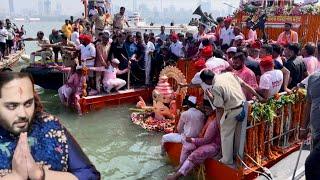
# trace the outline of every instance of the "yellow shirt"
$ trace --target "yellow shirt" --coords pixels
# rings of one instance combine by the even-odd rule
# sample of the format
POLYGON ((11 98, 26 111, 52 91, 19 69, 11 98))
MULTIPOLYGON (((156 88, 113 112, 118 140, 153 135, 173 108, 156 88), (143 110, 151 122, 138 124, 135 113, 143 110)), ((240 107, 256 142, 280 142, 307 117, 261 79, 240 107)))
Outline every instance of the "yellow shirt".
POLYGON ((68 39, 70 39, 72 32, 72 26, 70 24, 68 25, 65 24, 63 25, 61 30, 66 37, 68 37, 68 39))

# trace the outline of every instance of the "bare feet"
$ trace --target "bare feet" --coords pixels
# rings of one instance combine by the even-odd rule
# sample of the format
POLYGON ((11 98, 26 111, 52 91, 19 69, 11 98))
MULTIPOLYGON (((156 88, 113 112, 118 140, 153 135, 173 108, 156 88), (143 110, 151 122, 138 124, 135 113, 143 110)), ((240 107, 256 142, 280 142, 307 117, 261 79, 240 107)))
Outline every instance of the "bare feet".
POLYGON ((170 174, 167 176, 166 180, 177 180, 183 175, 181 173, 177 172, 176 173, 170 174))

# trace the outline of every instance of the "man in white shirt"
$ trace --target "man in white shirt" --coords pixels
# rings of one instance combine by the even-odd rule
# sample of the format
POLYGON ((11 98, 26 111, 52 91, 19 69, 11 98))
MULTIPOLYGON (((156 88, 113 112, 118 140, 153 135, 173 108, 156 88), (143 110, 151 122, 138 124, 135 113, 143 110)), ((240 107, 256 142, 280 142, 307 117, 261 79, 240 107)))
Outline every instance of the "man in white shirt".
POLYGON ((263 58, 261 58, 260 64, 260 68, 262 72, 262 76, 260 78, 260 82, 258 90, 257 90, 262 97, 266 99, 268 99, 270 98, 279 92, 282 86, 283 82, 283 74, 281 70, 275 70, 274 67, 274 62, 271 56, 267 56, 263 58))
POLYGON ((233 32, 234 31, 232 25, 231 27, 232 18, 227 18, 226 20, 225 18, 224 24, 225 22, 225 26, 221 29, 220 41, 221 47, 225 47, 223 49, 225 50, 232 45, 232 44, 234 40, 235 36, 233 32))
POLYGON ((187 100, 187 102, 188 110, 181 113, 180 119, 177 128, 177 132, 179 133, 170 133, 163 136, 162 139, 161 154, 164 155, 165 151, 163 146, 165 142, 170 142, 181 143, 183 138, 187 137, 194 138, 198 137, 204 125, 205 121, 205 116, 200 110, 196 109, 197 99, 197 98, 193 96, 189 96, 187 100))
MULTIPOLYGON (((90 67, 94 67, 95 60, 96 54, 96 50, 95 46, 91 43, 92 39, 91 36, 87 35, 81 35, 79 39, 80 39, 81 44, 80 45, 76 47, 79 51, 80 49, 81 57, 81 65, 84 66, 90 67)), ((93 76, 88 75, 91 77, 93 76)))
POLYGON ((184 52, 184 47, 182 43, 182 41, 181 43, 178 39, 178 36, 176 34, 172 34, 171 37, 172 43, 169 48, 171 53, 175 56, 176 56, 177 59, 182 58, 183 58, 185 53, 184 52))
MULTIPOLYGON (((210 57, 212 58, 208 58, 205 64, 205 69, 201 70, 200 72, 196 73, 192 80, 190 85, 180 85, 183 86, 200 86, 203 90, 204 92, 212 86, 206 84, 206 83, 201 80, 200 75, 203 71, 208 69, 212 72, 216 74, 220 74, 225 71, 230 71, 232 70, 228 62, 223 59, 214 57, 210 57)), ((204 96, 204 100, 209 100, 208 96, 205 93, 204 96)))
POLYGON ((41 56, 41 60, 44 65, 46 65, 47 61, 47 59, 52 57, 53 53, 52 52, 52 48, 49 46, 47 45, 50 45, 50 42, 48 38, 44 37, 44 33, 42 31, 38 31, 40 32, 37 32, 37 38, 27 38, 23 40, 26 41, 37 41, 38 45, 42 48, 39 50, 31 53, 30 60, 33 64, 35 61, 35 57, 37 56, 41 56))
POLYGON ((71 36, 71 41, 77 46, 81 45, 80 44, 79 36, 80 36, 78 27, 74 27, 73 32, 71 36))
POLYGON ((155 44, 154 46, 155 40, 155 38, 154 37, 150 37, 146 46, 145 55, 145 83, 146 85, 150 85, 151 83, 151 76, 150 78, 151 72, 151 67, 153 54, 155 50, 155 44))
POLYGON ((0 61, 1 59, 1 58, 5 56, 6 43, 7 35, 8 37, 8 32, 4 26, 4 25, 3 21, 0 21, 0 61))
POLYGON ((112 89, 115 89, 115 91, 119 91, 120 89, 126 85, 126 81, 117 77, 117 75, 121 75, 127 73, 130 69, 130 63, 127 68, 123 70, 119 70, 119 66, 120 62, 118 59, 113 59, 110 64, 109 61, 106 68, 106 69, 104 73, 103 84, 104 90, 108 93, 110 93, 112 89))

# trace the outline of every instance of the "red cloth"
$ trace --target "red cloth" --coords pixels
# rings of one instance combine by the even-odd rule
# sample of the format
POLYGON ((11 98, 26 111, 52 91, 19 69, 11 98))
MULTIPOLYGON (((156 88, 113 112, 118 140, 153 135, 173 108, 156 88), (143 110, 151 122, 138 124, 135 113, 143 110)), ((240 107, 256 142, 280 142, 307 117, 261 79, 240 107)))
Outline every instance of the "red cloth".
POLYGON ((174 33, 174 34, 171 35, 171 40, 178 40, 178 35, 174 33))
POLYGON ((82 34, 79 36, 79 40, 84 42, 84 43, 88 44, 92 42, 92 37, 89 35, 82 34))
POLYGON ((255 49, 260 49, 262 46, 261 42, 257 41, 255 41, 252 45, 251 47, 255 49))
POLYGON ((203 47, 203 49, 201 51, 201 57, 208 58, 212 56, 213 54, 213 50, 212 45, 210 45, 203 47))
POLYGON ((233 22, 232 21, 232 18, 230 17, 226 17, 228 18, 225 18, 224 22, 229 23, 233 22))
POLYGON ((266 68, 270 68, 274 66, 274 62, 272 56, 266 56, 262 58, 261 57, 260 65, 261 67, 266 68))
POLYGON ((199 71, 205 68, 205 64, 206 62, 204 58, 200 58, 194 63, 196 64, 194 64, 197 70, 199 71))

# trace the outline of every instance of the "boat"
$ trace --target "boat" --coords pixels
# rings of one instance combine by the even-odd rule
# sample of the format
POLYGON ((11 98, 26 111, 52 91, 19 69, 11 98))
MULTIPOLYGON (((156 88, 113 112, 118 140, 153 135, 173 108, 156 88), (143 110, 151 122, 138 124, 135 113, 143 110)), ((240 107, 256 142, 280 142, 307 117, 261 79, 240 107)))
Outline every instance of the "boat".
POLYGON ((25 21, 25 18, 14 18, 14 20, 18 22, 23 21, 25 21))
POLYGON ((64 80, 65 74, 62 72, 52 67, 34 66, 29 66, 25 68, 20 69, 22 70, 20 71, 23 72, 31 74, 34 80, 34 83, 39 86, 40 86, 45 89, 56 90, 57 90, 64 84, 64 80))
POLYGON ((34 17, 30 17, 29 20, 31 22, 37 22, 41 20, 40 18, 34 17))
POLYGON ((145 100, 150 101, 151 101, 152 93, 153 88, 152 87, 148 88, 136 88, 124 90, 120 90, 119 92, 107 94, 103 94, 92 96, 85 96, 79 99, 79 103, 81 108, 81 112, 82 114, 86 114, 92 111, 96 111, 102 109, 106 107, 121 105, 126 104, 133 104, 137 102, 140 96, 144 98, 145 100))
POLYGON ((130 26, 146 26, 146 22, 144 22, 144 20, 140 15, 138 12, 133 12, 133 14, 128 16, 128 23, 132 25, 130 26))
MULTIPOLYGON (((236 160, 236 167, 234 168, 230 167, 219 162, 218 159, 212 158, 207 159, 202 166, 203 179, 210 180, 212 179, 217 180, 232 179, 236 180, 247 179, 255 179, 260 175, 264 173, 265 168, 269 168, 281 161, 283 159, 299 149, 302 143, 298 138, 299 129, 304 109, 306 92, 303 90, 299 90, 294 93, 289 95, 285 93, 281 94, 273 100, 263 104, 255 102, 247 102, 245 106, 246 110, 246 117, 241 126, 241 131, 240 136, 235 137, 240 144, 237 152, 238 156, 236 160), (272 110, 275 115, 268 119, 269 114, 262 110, 264 108, 268 108, 276 104, 280 106, 272 110)), ((165 143, 164 146, 168 156, 169 162, 176 167, 179 163, 182 145, 179 143, 165 143)))
POLYGON ((24 53, 25 55, 25 49, 21 49, 23 50, 19 50, 11 54, 2 61, 0 61, 0 69, 5 68, 11 68, 15 66, 19 61, 19 60, 24 53))

